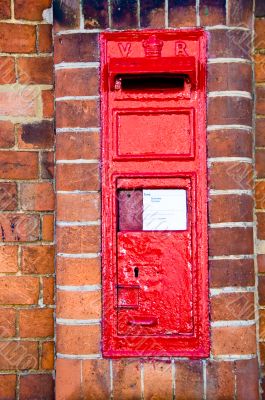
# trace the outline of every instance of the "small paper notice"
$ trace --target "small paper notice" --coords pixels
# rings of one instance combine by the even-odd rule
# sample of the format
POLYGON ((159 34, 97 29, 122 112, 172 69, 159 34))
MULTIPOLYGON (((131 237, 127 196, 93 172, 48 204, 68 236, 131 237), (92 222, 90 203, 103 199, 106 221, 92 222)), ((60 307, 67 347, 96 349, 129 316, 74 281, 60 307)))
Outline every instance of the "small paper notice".
POLYGON ((158 231, 163 230, 187 230, 187 199, 186 190, 180 189, 152 189, 148 190, 144 189, 143 192, 143 230, 147 231, 152 230, 158 231))

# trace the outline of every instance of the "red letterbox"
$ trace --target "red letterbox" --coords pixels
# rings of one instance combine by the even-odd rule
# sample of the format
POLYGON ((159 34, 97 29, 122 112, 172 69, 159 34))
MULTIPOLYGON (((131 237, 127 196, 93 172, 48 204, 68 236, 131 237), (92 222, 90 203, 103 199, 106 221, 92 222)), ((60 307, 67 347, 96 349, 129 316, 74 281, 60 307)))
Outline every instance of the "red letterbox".
POLYGON ((101 110, 103 130, 102 153, 102 231, 103 293, 103 353, 105 357, 170 356, 203 357, 209 355, 208 320, 207 225, 206 126, 205 118, 206 102, 205 86, 206 64, 206 36, 202 29, 182 31, 139 31, 102 33, 101 38, 101 110))

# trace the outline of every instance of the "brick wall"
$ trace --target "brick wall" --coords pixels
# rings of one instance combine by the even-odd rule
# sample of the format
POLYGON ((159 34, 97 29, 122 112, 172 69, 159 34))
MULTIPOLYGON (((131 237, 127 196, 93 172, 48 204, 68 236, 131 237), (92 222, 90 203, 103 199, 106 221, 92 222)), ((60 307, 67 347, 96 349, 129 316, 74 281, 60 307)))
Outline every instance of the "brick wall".
POLYGON ((43 11, 51 6, 51 0, 0 0, 0 210, 0 340, 0 399, 10 400, 17 399, 53 399, 54 331, 54 294, 54 261, 53 230, 54 220, 53 159, 54 132, 53 125, 53 69, 51 25, 43 19, 43 11))
MULTIPOLYGON (((78 1, 54 1, 55 63, 56 88, 57 236, 57 332, 56 399, 108 399, 111 395, 116 399, 142 398, 209 399, 259 399, 257 340, 256 332, 257 304, 254 246, 255 231, 253 221, 253 131, 252 127, 253 95, 252 41, 253 33, 253 4, 251 0, 207 0, 109 1, 84 1, 81 8, 78 1), (102 360, 100 344, 101 301, 100 254, 100 191, 99 158, 100 125, 99 112, 98 71, 99 66, 98 33, 104 29, 149 28, 173 28, 204 25, 209 35, 208 62, 208 129, 209 203, 209 257, 210 281, 211 357, 203 360, 174 359, 150 361, 141 359, 102 360)), ((262 2, 257 2, 257 10, 262 7, 262 2)))

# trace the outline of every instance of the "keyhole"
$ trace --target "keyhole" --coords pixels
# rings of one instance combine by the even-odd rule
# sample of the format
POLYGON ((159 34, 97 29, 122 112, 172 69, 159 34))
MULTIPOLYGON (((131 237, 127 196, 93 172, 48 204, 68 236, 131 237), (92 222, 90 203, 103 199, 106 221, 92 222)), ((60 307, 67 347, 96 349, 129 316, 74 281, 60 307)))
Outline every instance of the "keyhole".
POLYGON ((138 278, 139 273, 139 269, 140 268, 136 267, 135 266, 134 271, 135 278, 138 278))

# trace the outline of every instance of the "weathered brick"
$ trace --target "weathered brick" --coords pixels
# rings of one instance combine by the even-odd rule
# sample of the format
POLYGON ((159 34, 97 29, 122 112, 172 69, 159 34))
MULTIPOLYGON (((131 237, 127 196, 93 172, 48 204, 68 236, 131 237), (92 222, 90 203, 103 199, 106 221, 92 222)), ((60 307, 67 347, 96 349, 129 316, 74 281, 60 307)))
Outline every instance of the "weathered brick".
POLYGON ((85 22, 85 28, 88 29, 102 28, 103 29, 108 27, 108 5, 105 0, 99 0, 95 2, 91 2, 90 0, 83 0, 83 11, 85 22))
POLYGON ((209 37, 208 56, 211 58, 219 57, 226 58, 243 58, 250 59, 252 41, 251 36, 251 31, 236 30, 233 28, 229 29, 221 29, 211 30, 209 37))
POLYGON ((209 230, 209 254, 212 256, 232 255, 249 254, 253 254, 253 232, 252 228, 213 228, 209 230))
POLYGON ((227 293, 211 297, 211 320, 250 320, 255 319, 254 310, 254 293, 227 293))
POLYGON ((17 272, 18 268, 18 246, 0 246, 0 272, 3 273, 8 273, 17 272))
POLYGON ((41 361, 41 368, 47 370, 52 370, 54 367, 54 342, 48 341, 49 342, 45 342, 42 344, 41 361))
POLYGON ((265 275, 259 275, 258 280, 258 284, 259 302, 260 306, 264 306, 265 304, 265 275))
POLYGON ((256 212, 257 220, 257 235, 258 239, 265 240, 265 213, 259 212, 257 214, 256 212))
POLYGON ((233 399, 235 395, 235 381, 234 366, 233 362, 211 361, 207 361, 207 398, 213 400, 222 399, 220 398, 229 399, 233 399))
POLYGON ((212 260, 208 263, 210 264, 209 271, 210 286, 214 288, 236 286, 234 287, 254 286, 255 282, 254 273, 254 263, 252 259, 245 259, 241 260, 212 260))
POLYGON ((50 182, 43 182, 39 183, 22 183, 20 186, 20 194, 21 208, 24 210, 47 211, 54 211, 54 206, 55 198, 53 184, 50 182))
POLYGON ((144 398, 147 400, 151 400, 155 398, 166 399, 172 398, 172 370, 171 363, 156 362, 154 363, 144 363, 144 398))
POLYGON ((49 246, 37 245, 35 246, 22 246, 21 267, 23 274, 52 274, 54 271, 54 246, 49 246))
POLYGON ((0 308, 0 338, 5 338, 12 337, 16 335, 16 311, 15 309, 7 308, 0 308))
POLYGON ((247 190, 251 190, 253 185, 253 172, 252 165, 248 163, 238 162, 215 162, 211 164, 209 171, 209 185, 211 189, 222 190, 238 189, 247 190))
MULTIPOLYGON (((18 24, 0 23, 0 52, 9 53, 34 53, 36 50, 36 30, 35 26, 31 25, 22 24, 18 24)), ((24 1, 23 3, 26 10, 30 7, 25 7, 24 1)))
POLYGON ((256 181, 255 189, 256 207, 258 209, 264 209, 265 207, 265 181, 258 181, 257 183, 256 181))
POLYGON ((38 158, 36 153, 28 152, 4 151, 0 151, 0 179, 36 179, 38 176, 38 158))
MULTIPOLYGON (((260 310, 259 313, 259 336, 260 340, 264 340, 265 338, 265 310, 260 310)), ((259 294, 261 294, 260 305, 260 306, 264 305, 264 291, 265 287, 264 278, 265 277, 261 276, 259 278, 259 294)))
POLYGON ((11 183, 3 182, 5 183, 0 183, 0 209, 5 211, 9 211, 16 210, 17 206, 17 187, 15 183, 11 183))
POLYGON ((265 118, 257 118, 256 121, 256 127, 255 131, 256 137, 256 146, 259 147, 265 147, 265 118))
POLYGON ((40 122, 29 123, 21 125, 18 131, 18 143, 20 148, 27 149, 27 148, 32 149, 43 149, 41 148, 47 149, 52 148, 54 144, 54 127, 52 121, 44 120, 40 122))
POLYGON ((37 116, 38 104, 38 98, 39 94, 37 89, 31 86, 23 87, 15 86, 17 87, 7 88, 3 86, 0 92, 0 115, 4 116, 25 117, 33 117, 37 116))
POLYGON ((11 1, 9 0, 1 0, 0 15, 0 19, 2 20, 11 18, 11 1))
MULTIPOLYGON (((87 362, 86 361, 66 359, 62 359, 58 358, 56 362, 56 400, 64 400, 68 397, 71 398, 81 399, 83 395, 83 391, 81 389, 82 371, 87 362)), ((91 384, 93 391, 94 386, 91 384)), ((87 376, 91 376, 89 372, 87 376)), ((108 373, 104 376, 107 377, 108 373)), ((95 369, 92 370, 95 372, 95 369)))
POLYGON ((89 96, 98 94, 99 73, 97 68, 83 68, 79 69, 77 68, 75 69, 61 69, 56 71, 56 82, 55 89, 56 97, 71 96, 89 96))
POLYGON ((49 309, 41 308, 43 309, 38 309, 20 310, 19 315, 19 323, 20 337, 27 338, 44 337, 53 336, 54 328, 53 309, 49 309))
POLYGON ((234 130, 228 129, 226 130, 216 130, 208 132, 208 157, 223 157, 225 156, 230 157, 252 157, 252 133, 248 131, 240 130, 234 130))
POLYGON ((98 159, 100 151, 99 148, 99 142, 100 140, 98 132, 90 132, 88 133, 67 133, 59 134, 56 139, 57 148, 56 152, 56 156, 57 160, 64 159, 98 159))
POLYGON ((38 26, 39 30, 39 35, 38 37, 39 41, 39 45, 38 47, 40 52, 47 53, 52 52, 52 25, 48 24, 42 24, 38 26))
POLYGON ((113 361, 113 392, 114 398, 120 399, 125 398, 132 398, 136 399, 141 397, 141 382, 140 363, 139 361, 123 360, 113 361))
POLYGON ((90 220, 95 221, 99 219, 100 215, 100 198, 99 194, 95 193, 91 193, 87 194, 57 194, 57 219, 63 221, 88 221, 90 220))
POLYGON ((253 0, 230 0, 228 3, 228 21, 229 25, 242 26, 247 27, 251 29, 252 27, 253 5, 253 0))
MULTIPOLYGON (((255 79, 257 83, 263 83, 265 79, 265 55, 263 54, 255 54, 254 58, 255 60, 255 79)), ((264 45, 265 47, 265 42, 264 45)))
POLYGON ((250 354, 256 354, 256 328, 254 323, 252 326, 232 327, 218 327, 212 328, 212 351, 213 355, 228 355, 235 354, 239 355, 250 354))
POLYGON ((9 375, 3 374, 5 375, 0 375, 0 390, 2 398, 6 400, 14 400, 16 397, 16 375, 9 375))
POLYGON ((54 153, 52 152, 42 152, 41 157, 41 178, 44 179, 52 179, 54 176, 54 153))
POLYGON ((256 18, 255 21, 255 48, 257 49, 261 48, 262 50, 265 46, 265 32, 264 34, 265 28, 265 20, 256 18))
POLYGON ((136 28, 137 26, 137 0, 124 0, 121 2, 113 2, 111 11, 112 21, 113 28, 119 29, 132 28, 136 28))
POLYGON ((196 24, 196 1, 194 0, 184 0, 180 2, 177 0, 170 0, 168 1, 169 13, 169 26, 172 27, 191 26, 195 26, 196 24))
POLYGON ((234 222, 247 221, 251 222, 253 219, 253 197, 246 195, 214 195, 210 197, 209 206, 209 219, 210 223, 229 222, 234 222))
POLYGON ((251 126, 252 124, 252 100, 247 98, 241 97, 237 97, 222 96, 218 97, 210 97, 208 101, 208 124, 211 125, 237 124, 251 126))
POLYGON ((38 342, 22 341, 6 341, 4 342, 0 342, 0 369, 7 370, 15 370, 15 369, 19 370, 38 369, 38 342))
POLYGON ((256 87, 256 113, 259 114, 265 114, 265 88, 263 87, 258 87, 260 86, 256 87))
POLYGON ((216 1, 208 0, 201 0, 200 5, 200 19, 201 25, 224 25, 226 22, 226 1, 224 0, 214 0, 216 1))
POLYGON ((43 90, 42 93, 43 112, 43 117, 46 118, 53 118, 54 116, 54 91, 52 90, 43 90))
POLYGON ((53 61, 52 57, 22 57, 18 59, 18 79, 21 84, 53 84, 53 61))
POLYGON ((100 258, 90 259, 75 259, 58 257, 56 265, 57 267, 57 283, 60 285, 71 285, 75 286, 100 284, 101 280, 100 271, 100 258))
POLYGON ((82 373, 81 377, 82 381, 82 392, 85 398, 88 398, 92 400, 100 399, 104 400, 108 400, 110 397, 110 368, 108 360, 86 360, 82 362, 82 373))
POLYGON ((203 377, 202 362, 199 360, 191 360, 187 361, 177 361, 175 364, 176 373, 176 377, 175 392, 176 400, 183 400, 185 399, 200 400, 203 398, 203 377))
POLYGON ((101 312, 101 291, 89 292, 69 292, 57 290, 57 315, 59 318, 78 319, 99 319, 101 312))
MULTIPOLYGON (((56 169, 57 173, 57 180, 56 182, 57 186, 57 190, 63 190, 67 191, 78 190, 99 190, 99 169, 98 162, 94 164, 78 164, 74 165, 68 164, 58 164, 56 169)), ((1 175, 1 163, 0 165, 0 177, 1 175)))
POLYGON ((252 92, 252 71, 251 64, 239 63, 216 63, 208 65, 208 90, 211 91, 239 90, 245 91, 252 92))
POLYGON ((0 147, 3 148, 10 148, 14 146, 15 142, 14 131, 14 124, 8 121, 0 121, 0 147))
POLYGON ((52 277, 43 277, 43 303, 47 305, 53 305, 55 301, 54 300, 54 278, 52 277))
POLYGON ((16 82, 15 63, 15 58, 11 57, 0 57, 0 84, 9 84, 14 83, 16 82))
POLYGON ((20 381, 20 400, 30 400, 34 398, 34 400, 54 400, 54 382, 52 374, 35 374, 33 375, 27 375, 21 376, 20 381))
POLYGON ((7 276, 5 277, 0 277, 0 304, 19 304, 23 305, 30 304, 37 304, 39 296, 39 279, 33 277, 11 276, 7 276))
POLYGON ((52 214, 47 214, 42 216, 42 240, 47 241, 53 241, 54 237, 54 215, 52 214))
POLYGON ((0 227, 1 231, 0 242, 7 242, 12 241, 16 242, 31 241, 35 241, 39 239, 40 220, 38 215, 22 214, 2 214, 0 217, 0 227))
POLYGON ((54 44, 54 63, 69 62, 91 62, 98 61, 99 56, 98 45, 98 34, 92 33, 82 33, 78 34, 69 34, 55 37, 54 44))
POLYGON ((22 19, 34 21, 40 20, 40 22, 43 18, 42 15, 44 10, 50 8, 52 4, 52 0, 28 0, 27 3, 27 7, 25 7, 25 4, 23 0, 16 0, 14 1, 15 17, 17 19, 22 19))
POLYGON ((78 28, 80 24, 80 4, 79 0, 73 0, 69 1, 65 0, 55 0, 53 4, 53 14, 54 26, 55 32, 62 31, 67 29, 71 29, 78 28))
POLYGON ((57 227, 57 249, 59 253, 81 253, 98 252, 100 249, 100 228, 97 226, 84 226, 82 227, 57 227))
POLYGON ((100 351, 100 325, 80 326, 71 326, 57 325, 57 352, 64 354, 98 354, 100 351))
POLYGON ((265 178, 265 149, 257 149, 256 152, 256 170, 257 178, 265 178))
POLYGON ((150 0, 140 3, 140 23, 141 27, 160 28, 164 28, 165 26, 165 0, 158 0, 155 2, 151 1, 153 0, 150 0))
POLYGON ((67 101, 61 101, 57 103, 56 112, 56 119, 58 128, 76 127, 97 127, 99 123, 98 108, 96 100, 69 100, 67 101))
POLYGON ((259 400, 259 377, 258 362, 257 357, 249 360, 236 360, 235 363, 236 378, 237 386, 237 395, 238 399, 245 400, 253 399, 254 400, 259 400))

